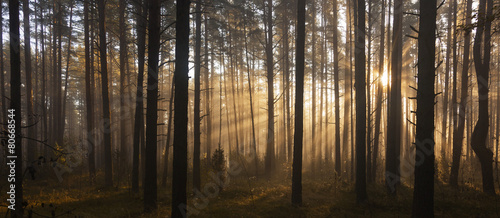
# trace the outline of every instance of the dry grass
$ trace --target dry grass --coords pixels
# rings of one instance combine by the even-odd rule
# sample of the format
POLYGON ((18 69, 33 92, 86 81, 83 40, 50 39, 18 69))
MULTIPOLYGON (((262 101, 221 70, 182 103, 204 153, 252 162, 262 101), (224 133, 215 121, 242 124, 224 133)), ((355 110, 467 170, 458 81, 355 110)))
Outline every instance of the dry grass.
MULTIPOLYGON (((306 172, 304 176, 303 187, 303 204, 300 208, 292 206, 290 202, 291 192, 291 178, 286 170, 270 180, 263 178, 248 178, 245 173, 230 178, 229 186, 212 198, 208 198, 207 206, 198 210, 197 217, 409 217, 411 213, 412 189, 406 185, 401 186, 396 196, 387 196, 383 184, 370 184, 368 188, 369 202, 363 205, 357 205, 355 201, 354 184, 343 180, 335 179, 334 175, 317 174, 314 178, 306 172)), ((134 194, 130 192, 128 185, 123 182, 123 177, 121 187, 106 189, 102 188, 102 175, 98 175, 100 179, 94 187, 90 185, 87 177, 76 171, 70 175, 66 175, 61 183, 50 177, 25 182, 25 198, 28 203, 27 212, 32 211, 35 217, 51 217, 52 213, 60 217, 168 217, 170 213, 170 185, 166 188, 160 187, 158 192, 159 200, 159 208, 155 213, 143 214, 142 194, 134 194)), ((457 190, 437 180, 435 187, 435 213, 437 217, 500 217, 500 197, 485 195, 472 185, 463 185, 457 190)), ((195 199, 190 191, 188 206, 193 207, 196 202, 201 203, 200 199, 195 199)), ((2 206, 0 213, 6 214, 6 208, 2 206)), ((2 192, 6 192, 6 186, 2 184, 2 192)), ((210 178, 203 176, 205 182, 210 178)))

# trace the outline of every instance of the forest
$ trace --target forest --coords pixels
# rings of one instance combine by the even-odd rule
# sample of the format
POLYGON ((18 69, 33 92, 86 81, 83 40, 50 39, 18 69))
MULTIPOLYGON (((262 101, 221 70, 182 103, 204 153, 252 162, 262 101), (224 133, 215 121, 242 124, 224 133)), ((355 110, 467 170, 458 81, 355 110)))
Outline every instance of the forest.
POLYGON ((382 217, 500 217, 500 2, 495 0, 157 0, 0 0, 0 133, 1 145, 0 166, 1 214, 12 217, 382 217))

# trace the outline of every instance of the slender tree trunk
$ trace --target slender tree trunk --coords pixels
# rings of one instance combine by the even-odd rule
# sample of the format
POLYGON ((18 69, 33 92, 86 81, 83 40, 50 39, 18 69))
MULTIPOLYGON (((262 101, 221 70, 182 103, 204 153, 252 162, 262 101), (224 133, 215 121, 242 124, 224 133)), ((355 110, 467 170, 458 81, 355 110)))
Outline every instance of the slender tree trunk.
POLYGON ((274 80, 273 69, 274 65, 273 58, 273 44, 272 40, 273 36, 272 25, 273 27, 272 16, 272 0, 266 0, 267 4, 265 10, 265 22, 267 27, 266 30, 266 46, 265 50, 266 54, 267 85, 268 91, 267 110, 268 114, 267 133, 267 140, 265 162, 265 166, 266 174, 269 178, 274 170, 274 159, 275 155, 274 142, 274 80))
POLYGON ((457 105, 458 107, 457 98, 457 81, 458 69, 457 46, 457 35, 459 34, 456 34, 457 30, 457 1, 453 1, 453 23, 452 28, 454 33, 451 45, 452 48, 453 70, 452 69, 453 74, 452 97, 451 102, 452 104, 451 109, 449 114, 450 116, 450 126, 448 132, 448 140, 452 140, 452 132, 456 129, 458 124, 457 117, 457 105))
POLYGON ((292 204, 297 205, 302 205, 302 161, 303 139, 303 104, 304 82, 304 69, 305 33, 305 0, 298 0, 297 19, 297 28, 296 51, 296 87, 295 122, 294 145, 292 171, 293 169, 292 180, 292 204))
POLYGON ((474 63, 476 72, 478 88, 479 104, 479 117, 471 137, 471 146, 480 161, 482 174, 483 192, 494 195, 495 191, 493 177, 493 168, 492 166, 493 152, 486 146, 488 133, 489 124, 488 103, 489 99, 488 95, 489 91, 488 85, 489 79, 490 61, 491 41, 491 19, 493 4, 493 0, 479 0, 478 16, 479 22, 476 32, 473 49, 474 59, 474 63))
POLYGON ((64 119, 66 115, 66 110, 67 96, 68 90, 69 70, 69 65, 71 57, 71 49, 72 29, 72 24, 73 6, 73 2, 71 2, 70 11, 69 27, 69 31, 67 49, 66 67, 65 74, 65 87, 64 94, 62 99, 63 103, 62 110, 62 117, 63 117, 61 125, 62 132, 64 133, 65 128, 65 124, 64 119))
POLYGON ((21 67, 19 21, 19 0, 9 0, 8 4, 9 10, 9 30, 10 52, 10 69, 11 75, 10 80, 11 90, 9 115, 11 112, 14 116, 13 118, 15 125, 14 129, 15 133, 15 148, 8 154, 17 157, 13 160, 17 163, 14 165, 15 173, 15 199, 16 203, 14 207, 15 210, 11 210, 11 218, 19 218, 23 217, 23 195, 23 189, 22 185, 23 177, 23 155, 21 127, 22 116, 21 109, 21 67))
POLYGON ((196 2, 196 10, 195 21, 196 25, 195 38, 195 73, 194 77, 195 82, 194 111, 194 145, 193 168, 193 188, 201 191, 200 165, 200 139, 201 135, 200 128, 201 121, 200 116, 200 82, 201 60, 201 2, 196 2))
MULTIPOLYGON (((84 32, 85 40, 84 38, 85 50, 85 78, 86 100, 86 107, 87 115, 86 119, 87 125, 87 139, 89 155, 88 161, 89 167, 89 176, 92 185, 95 181, 96 170, 95 167, 95 148, 93 130, 93 121, 94 117, 92 89, 91 84, 90 54, 89 27, 89 1, 84 1, 84 32)), ((42 41, 43 44, 43 38, 42 41)))
MULTIPOLYGON (((468 96, 468 83, 469 59, 471 36, 471 30, 467 30, 464 34, 464 46, 462 72, 461 79, 462 83, 461 88, 461 96, 459 108, 459 112, 457 128, 453 133, 453 158, 450 175, 450 185, 456 187, 458 186, 458 180, 463 143, 465 124, 466 109, 468 96)), ((467 0, 466 19, 466 26, 469 26, 471 23, 472 0, 467 0)))
POLYGON ((334 84, 335 106, 335 164, 335 170, 338 176, 342 176, 341 157, 341 152, 340 129, 340 108, 339 97, 340 99, 339 90, 339 76, 340 72, 339 68, 339 64, 338 39, 339 39, 338 34, 338 29, 337 25, 338 21, 337 0, 333 0, 333 39, 334 71, 334 84))
MULTIPOLYGON (((32 139, 36 139, 36 126, 30 126, 34 125, 36 121, 34 112, 33 111, 33 99, 32 76, 31 51, 31 45, 30 41, 31 37, 30 34, 30 26, 29 17, 30 15, 29 0, 23 0, 23 5, 24 27, 24 52, 25 62, 26 84, 26 93, 27 101, 26 99, 27 109, 27 123, 29 127, 27 128, 28 134, 28 138, 32 139)), ((27 143, 27 158, 28 164, 35 160, 35 156, 36 148, 34 143, 27 143)), ((0 72, 3 74, 3 71, 0 72)))
POLYGON ((210 70, 208 70, 209 61, 208 60, 209 53, 208 46, 208 34, 209 36, 208 27, 208 16, 206 13, 204 19, 205 30, 205 34, 204 38, 205 42, 205 68, 204 81, 206 89, 205 92, 205 101, 206 119, 207 139, 206 143, 207 159, 209 164, 210 162, 211 151, 212 143, 212 116, 211 103, 210 105, 211 99, 211 94, 212 92, 211 87, 209 82, 209 78, 210 70))
POLYGON ((446 149, 447 145, 446 140, 447 133, 448 103, 448 97, 450 67, 451 40, 452 36, 452 23, 453 5, 453 1, 450 1, 448 15, 448 23, 447 30, 448 34, 447 36, 446 53, 445 74, 443 102, 443 107, 442 114, 443 120, 441 126, 441 158, 445 161, 442 163, 446 164, 446 149))
POLYGON ((188 118, 187 114, 188 108, 188 68, 189 46, 189 16, 190 0, 177 0, 176 28, 175 73, 174 71, 175 89, 175 94, 174 105, 175 109, 174 120, 174 150, 173 165, 172 202, 172 218, 179 218, 186 214, 187 197, 186 194, 187 170, 187 128, 188 118))
POLYGON ((367 159, 366 164, 366 168, 367 180, 370 181, 372 180, 371 170, 372 166, 371 167, 372 161, 372 144, 371 137, 372 125, 371 110, 372 112, 371 103, 371 56, 372 34, 372 1, 369 1, 368 6, 368 22, 367 36, 368 40, 367 53, 368 51, 366 67, 367 65, 367 77, 366 75, 367 80, 366 85, 367 85, 366 89, 367 97, 366 96, 367 104, 367 129, 366 127, 367 133, 366 143, 367 150, 366 148, 367 153, 366 155, 367 159))
POLYGON ((97 5, 99 16, 99 38, 100 42, 99 45, 100 53, 101 75, 101 79, 103 107, 103 114, 104 122, 103 120, 104 142, 105 171, 105 183, 107 187, 113 186, 112 163, 112 153, 111 132, 111 128, 110 107, 108 86, 109 84, 108 80, 107 65, 106 39, 105 16, 105 0, 98 0, 98 5, 97 5))
MULTIPOLYGON (((245 37, 245 52, 247 67, 248 86, 249 96, 251 117, 252 133, 252 145, 254 159, 255 169, 255 174, 257 177, 258 173, 258 161, 257 146, 256 142, 255 123, 253 107, 252 90, 252 86, 250 74, 250 66, 249 57, 248 46, 247 37, 245 37)), ((245 15, 244 26, 244 35, 246 35, 246 24, 247 18, 245 15)))
POLYGON ((312 49, 311 56, 311 65, 312 87, 312 99, 311 106, 312 104, 311 113, 311 134, 312 138, 311 149, 311 169, 314 176, 315 171, 316 159, 316 147, 317 143, 316 134, 316 116, 317 118, 316 111, 316 33, 316 15, 317 17, 315 0, 311 0, 311 7, 312 13, 311 17, 312 19, 311 23, 312 27, 311 33, 312 37, 311 44, 312 49))
POLYGON ((435 85, 435 49, 436 15, 437 9, 436 0, 420 2, 420 11, 418 45, 418 58, 419 62, 418 67, 417 84, 418 88, 417 92, 416 133, 415 146, 416 144, 415 163, 415 177, 413 201, 412 213, 412 217, 434 217, 434 148, 435 144, 434 139, 434 109, 435 93, 434 89, 435 85))
POLYGON ((136 102, 134 124, 133 149, 133 158, 132 181, 132 191, 136 193, 139 191, 139 160, 141 133, 144 127, 143 112, 143 82, 145 54, 146 25, 146 19, 148 11, 147 0, 141 0, 137 5, 136 19, 137 24, 136 28, 138 41, 137 49, 138 55, 138 70, 137 83, 136 102))
POLYGON ((172 129, 172 127, 173 109, 174 94, 175 88, 174 79, 172 79, 170 96, 169 103, 168 116, 167 133, 165 150, 164 159, 163 169, 164 169, 162 177, 162 184, 165 188, 167 184, 168 168, 168 162, 169 154, 172 129))
POLYGON ((385 0, 381 0, 382 2, 381 14, 380 25, 380 35, 379 58, 378 68, 377 90, 375 106, 375 128, 374 132, 373 155, 373 162, 371 170, 371 180, 373 183, 376 179, 377 165, 377 161, 379 150, 380 131, 381 121, 382 102, 383 94, 382 96, 383 91, 383 87, 382 78, 384 74, 384 66, 385 34, 385 0))
POLYGON ((148 69, 147 92, 146 136, 146 156, 145 154, 146 163, 144 187, 144 203, 145 211, 157 210, 157 141, 158 97, 158 68, 160 40, 160 0, 151 0, 149 6, 149 23, 148 28, 149 32, 148 51, 148 69))
POLYGON ((127 128, 125 116, 126 116, 125 103, 126 94, 125 91, 126 73, 127 75, 126 69, 128 64, 127 55, 127 32, 125 21, 125 12, 127 5, 126 0, 119 0, 119 27, 120 31, 119 36, 119 47, 120 82, 119 92, 120 92, 120 141, 120 168, 119 172, 127 174, 128 164, 127 139, 127 128))
POLYGON ((400 156, 401 138, 401 123, 402 116, 401 109, 402 105, 401 100, 401 85, 402 63, 402 28, 403 8, 403 4, 402 0, 395 0, 394 8, 393 45, 391 65, 391 80, 389 105, 388 130, 387 137, 386 160, 386 166, 385 181, 388 192, 394 195, 396 193, 396 189, 400 182, 400 173, 399 175, 400 162, 398 158, 400 156))
POLYGON ((357 0, 357 14, 356 12, 357 19, 355 33, 356 42, 355 45, 355 73, 356 107, 356 180, 355 184, 356 196, 356 201, 361 204, 367 200, 366 183, 366 106, 365 61, 366 60, 365 51, 365 0, 357 0))

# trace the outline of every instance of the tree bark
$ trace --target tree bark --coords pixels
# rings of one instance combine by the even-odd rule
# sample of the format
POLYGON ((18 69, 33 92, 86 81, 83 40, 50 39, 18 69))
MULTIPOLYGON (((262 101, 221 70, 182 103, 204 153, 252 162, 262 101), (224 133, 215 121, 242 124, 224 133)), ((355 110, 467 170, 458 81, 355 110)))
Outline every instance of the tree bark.
POLYGON ((335 167, 335 171, 340 178, 342 176, 341 155, 340 127, 340 112, 339 97, 340 99, 339 90, 339 76, 340 72, 339 68, 339 64, 338 39, 339 39, 338 34, 338 17, 337 4, 337 0, 333 0, 333 45, 334 63, 333 61, 334 67, 334 81, 335 109, 335 167))
POLYGON ((200 82, 201 60, 201 2, 196 2, 196 9, 195 22, 196 26, 195 37, 195 55, 194 59, 195 70, 194 81, 195 85, 194 108, 194 144, 193 151, 194 149, 193 164, 193 188, 201 191, 200 165, 200 139, 201 135, 200 128, 201 121, 200 116, 200 82))
POLYGON ((365 49, 365 0, 357 0, 357 14, 356 12, 357 19, 355 33, 356 42, 355 45, 355 75, 356 107, 356 180, 355 184, 356 198, 357 203, 363 203, 367 201, 366 182, 366 103, 365 60, 366 62, 365 49))
POLYGON ((87 115, 86 119, 87 125, 87 141, 89 156, 88 162, 89 166, 89 177, 92 185, 95 181, 96 170, 95 167, 95 148, 93 130, 94 109, 92 92, 91 81, 90 56, 89 27, 89 1, 84 1, 84 31, 85 59, 85 78, 86 100, 86 107, 87 115))
POLYGON ((113 186, 112 158, 111 127, 110 108, 108 85, 109 85, 108 78, 107 65, 106 38, 105 15, 105 0, 98 0, 98 5, 97 5, 99 16, 99 41, 100 39, 99 47, 100 53, 101 75, 101 79, 103 107, 103 117, 104 119, 102 123, 103 124, 104 140, 105 176, 105 184, 108 188, 113 186))
POLYGON ((375 126, 374 135, 372 168, 370 170, 372 175, 371 180, 373 183, 376 179, 377 165, 377 161, 379 150, 380 131, 381 123, 382 101, 383 95, 382 95, 384 87, 383 88, 382 78, 384 74, 384 67, 385 35, 385 0, 382 0, 381 16, 380 23, 380 35, 379 58, 378 69, 377 90, 375 106, 375 126))
POLYGON ((297 19, 297 28, 296 51, 296 84, 295 125, 294 142, 293 161, 292 168, 293 172, 292 177, 292 204, 297 205, 302 205, 302 161, 303 139, 303 106, 304 84, 304 67, 305 35, 305 0, 298 0, 297 19))
POLYGON ((476 72, 478 88, 479 106, 479 116, 471 137, 471 146, 480 161, 482 174, 483 192, 494 195, 495 193, 492 162, 493 158, 493 152, 486 146, 489 126, 488 103, 489 99, 488 95, 489 91, 488 85, 489 79, 490 61, 491 41, 491 20, 493 1, 491 0, 479 0, 478 16, 478 24, 473 48, 474 62, 476 72))
MULTIPOLYGON (((437 7, 436 0, 420 2, 420 12, 418 44, 418 67, 417 84, 418 88, 417 92, 416 133, 415 146, 416 144, 415 163, 415 177, 413 201, 412 213, 412 217, 434 217, 434 148, 435 144, 434 139, 434 103, 435 93, 434 89, 435 85, 435 49, 436 15, 437 7)), ((395 45, 394 49, 397 49, 395 45)))
POLYGON ((269 178, 274 170, 275 149, 274 148, 274 79, 273 70, 274 66, 273 57, 273 45, 272 41, 273 35, 272 28, 273 24, 272 19, 272 0, 266 0, 267 4, 265 9, 265 20, 266 28, 266 44, 265 48, 266 58, 267 82, 268 93, 267 108, 268 115, 267 132, 266 152, 265 161, 265 166, 266 174, 269 178))
POLYGON ((16 173, 14 177, 15 179, 14 186, 15 184, 15 200, 17 204, 15 204, 15 210, 11 210, 11 218, 18 218, 23 217, 24 212, 23 209, 23 189, 22 185, 23 177, 23 151, 22 144, 21 123, 22 119, 21 106, 21 67, 19 21, 19 0, 9 0, 8 4, 9 10, 9 30, 10 52, 10 61, 11 79, 10 83, 11 87, 10 105, 11 105, 9 110, 13 110, 14 120, 15 128, 14 126, 15 134, 15 148, 9 152, 9 155, 16 156, 14 168, 16 173))
POLYGON ((402 30, 403 8, 403 4, 402 0, 394 0, 394 11, 393 40, 393 44, 391 66, 391 79, 389 107, 388 128, 387 138, 386 159, 386 168, 385 181, 388 192, 394 195, 396 193, 396 189, 400 182, 400 173, 399 175, 400 162, 398 158, 400 156, 401 138, 401 118, 402 120, 401 109, 402 105, 401 100, 401 85, 402 63, 402 30))
POLYGON ((127 31, 125 22, 126 18, 125 16, 125 12, 127 5, 126 0, 119 0, 119 27, 120 31, 119 36, 119 51, 120 85, 119 89, 120 95, 120 153, 120 174, 123 173, 127 174, 127 170, 129 166, 128 161, 127 132, 126 131, 128 127, 125 122, 126 122, 126 110, 125 101, 126 95, 125 91, 126 81, 126 69, 128 64, 127 53, 127 31))
MULTIPOLYGON (((27 108, 27 125, 31 127, 27 128, 28 133, 28 137, 32 139, 36 139, 36 126, 31 126, 36 124, 36 120, 35 115, 33 111, 33 99, 32 76, 31 51, 31 45, 30 41, 31 37, 30 30, 30 24, 29 17, 30 15, 29 0, 23 0, 24 32, 24 52, 25 62, 26 84, 26 92, 27 102, 26 100, 27 108)), ((27 158, 28 164, 35 160, 36 147, 34 143, 27 143, 27 158)), ((0 72, 3 74, 3 71, 0 72)))
POLYGON ((151 0, 149 3, 149 20, 148 28, 149 32, 148 53, 148 69, 147 92, 147 102, 146 125, 146 153, 145 157, 146 161, 144 188, 144 207, 145 211, 152 211, 157 209, 157 144, 158 94, 158 68, 160 41, 160 0, 151 0))
MULTIPOLYGON (((453 133, 453 157, 450 175, 450 185, 456 187, 458 186, 458 180, 463 143, 465 124, 465 120, 468 95, 468 83, 469 59, 471 36, 471 30, 469 29, 464 32, 464 46, 462 72, 461 79, 462 83, 461 88, 461 99, 460 99, 457 129, 453 133)), ((470 26, 471 24, 472 0, 467 0, 466 18, 466 22, 465 26, 470 26)))
POLYGON ((138 60, 138 70, 137 83, 136 102, 134 124, 133 149, 133 158, 132 181, 132 191, 136 193, 139 191, 139 170, 140 162, 139 164, 140 145, 142 130, 144 128, 143 103, 143 83, 145 55, 146 26, 148 9, 147 4, 148 0, 141 0, 136 7, 137 7, 136 17, 137 27, 136 26, 137 31, 138 45, 137 44, 138 60))
POLYGON ((175 94, 174 105, 175 109, 174 120, 174 150, 173 165, 172 202, 172 212, 171 216, 174 218, 179 218, 186 214, 187 198, 186 193, 187 171, 187 128, 188 118, 187 114, 188 108, 188 68, 189 46, 189 16, 190 0, 177 0, 176 25, 176 31, 175 70, 174 74, 175 86, 175 94))

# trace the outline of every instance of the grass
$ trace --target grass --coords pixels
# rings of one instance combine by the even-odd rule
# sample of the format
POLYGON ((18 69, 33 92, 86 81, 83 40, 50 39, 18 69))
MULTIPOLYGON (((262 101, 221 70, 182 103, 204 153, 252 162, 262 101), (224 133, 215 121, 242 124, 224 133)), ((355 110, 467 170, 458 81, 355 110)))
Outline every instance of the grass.
MULTIPOLYGON (((229 178, 228 185, 222 192, 217 193, 213 186, 205 185, 206 190, 202 189, 205 199, 195 198, 190 189, 188 193, 188 207, 195 208, 197 213, 194 217, 410 217, 413 191, 408 185, 401 185, 396 196, 387 195, 383 184, 368 184, 368 191, 369 201, 361 206, 355 203, 354 183, 337 179, 332 175, 318 175, 311 179, 311 175, 305 173, 303 183, 303 205, 299 207, 292 206, 290 201, 291 195, 291 179, 288 172, 282 172, 271 179, 248 177, 243 173, 238 176, 229 178), (214 193, 206 198, 207 191, 214 193)), ((52 214, 59 217, 168 217, 170 213, 170 184, 167 188, 159 186, 158 195, 158 211, 144 215, 143 210, 142 194, 131 193, 128 185, 123 182, 126 178, 121 178, 121 184, 117 187, 106 189, 99 185, 104 183, 99 180, 95 186, 90 185, 87 177, 76 171, 69 175, 65 175, 64 180, 60 182, 53 178, 42 178, 32 181, 25 180, 25 198, 28 203, 26 213, 33 212, 33 217, 52 217, 52 214)), ((474 188, 464 185, 458 189, 454 189, 438 180, 435 185, 435 216, 440 217, 500 217, 500 197, 486 195, 474 188)), ((1 207, 0 213, 6 214, 6 207, 1 207)), ((210 181, 210 177, 203 175, 203 181, 210 181)), ((6 185, 2 185, 2 192, 6 193, 6 185)))

